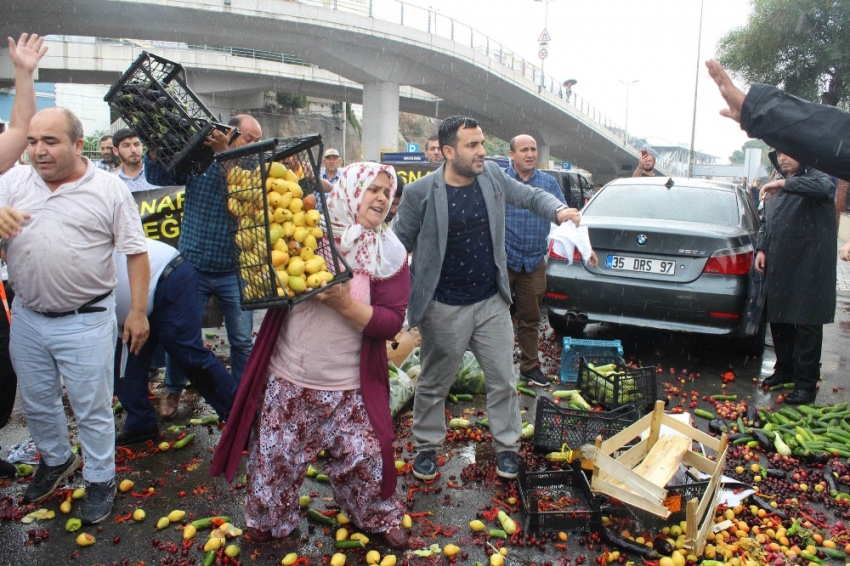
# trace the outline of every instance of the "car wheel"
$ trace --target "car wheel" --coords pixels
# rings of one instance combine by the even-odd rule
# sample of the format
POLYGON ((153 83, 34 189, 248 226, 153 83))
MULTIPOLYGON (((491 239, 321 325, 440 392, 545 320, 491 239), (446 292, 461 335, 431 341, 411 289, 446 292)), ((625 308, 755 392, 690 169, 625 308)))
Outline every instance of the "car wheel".
POLYGON ((573 321, 567 321, 566 318, 549 313, 548 317, 549 323, 555 333, 561 336, 577 337, 582 335, 587 324, 573 321))

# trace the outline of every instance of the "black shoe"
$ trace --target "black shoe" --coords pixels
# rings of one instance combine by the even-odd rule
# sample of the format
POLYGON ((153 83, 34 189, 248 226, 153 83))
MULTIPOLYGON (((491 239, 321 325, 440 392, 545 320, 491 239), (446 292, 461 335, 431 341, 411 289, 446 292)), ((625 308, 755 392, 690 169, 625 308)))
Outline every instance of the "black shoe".
POLYGON ((160 372, 159 368, 150 368, 148 371, 148 381, 151 382, 156 380, 159 376, 159 372, 160 372))
POLYGON ((159 437, 158 427, 151 428, 153 429, 131 430, 124 429, 121 433, 116 436, 115 446, 124 446, 135 443, 141 443, 150 440, 156 441, 159 437))
POLYGON ((17 470, 16 466, 10 463, 5 460, 0 459, 0 478, 9 479, 15 478, 17 474, 17 470))
POLYGON ((783 373, 774 370, 774 373, 762 381, 762 387, 771 387, 787 383, 793 383, 793 376, 783 373))
POLYGON ((114 498, 117 490, 114 478, 106 482, 86 482, 85 498, 80 511, 80 517, 84 525, 99 523, 110 515, 113 505, 114 498))
POLYGON ((33 480, 28 487, 24 496, 25 503, 34 503, 43 500, 51 494, 66 477, 70 476, 80 467, 81 461, 80 457, 73 452, 66 463, 56 466, 48 466, 41 457, 33 480))
POLYGON ((516 478, 518 471, 518 464, 517 453, 510 451, 502 451, 497 454, 497 474, 502 477, 509 479, 516 478))
POLYGON ((798 405, 811 404, 816 400, 817 394, 817 390, 810 390, 796 389, 786 397, 785 396, 784 402, 790 405, 798 405))
POLYGON ((542 372, 539 367, 535 367, 530 370, 526 372, 521 373, 521 377, 525 380, 529 382, 534 385, 542 387, 550 385, 550 381, 542 372))
POLYGON ((430 480, 435 478, 437 474, 437 459, 435 451, 420 451, 416 456, 413 467, 413 475, 417 478, 423 480, 430 480))

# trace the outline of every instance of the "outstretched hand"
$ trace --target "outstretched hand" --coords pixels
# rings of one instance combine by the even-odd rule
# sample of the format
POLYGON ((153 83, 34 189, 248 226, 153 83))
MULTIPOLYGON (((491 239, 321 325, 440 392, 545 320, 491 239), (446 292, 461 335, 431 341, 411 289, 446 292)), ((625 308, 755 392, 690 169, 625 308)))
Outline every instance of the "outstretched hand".
POLYGON ((44 39, 36 34, 29 35, 26 33, 22 33, 17 43, 10 37, 8 39, 10 57, 13 63, 16 68, 31 74, 35 71, 41 58, 44 56, 48 49, 43 43, 44 39))
POLYGON ((711 77, 719 87, 720 93, 729 107, 728 109, 721 109, 720 114, 737 122, 740 123, 743 104, 746 96, 743 92, 734 85, 731 79, 718 61, 712 59, 705 62, 705 64, 711 77))

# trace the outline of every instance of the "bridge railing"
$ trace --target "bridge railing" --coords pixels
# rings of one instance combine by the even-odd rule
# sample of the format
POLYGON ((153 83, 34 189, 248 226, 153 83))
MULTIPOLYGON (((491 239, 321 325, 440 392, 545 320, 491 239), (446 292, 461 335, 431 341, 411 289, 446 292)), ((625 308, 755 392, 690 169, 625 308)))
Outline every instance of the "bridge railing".
POLYGON ((455 41, 485 55, 525 77, 535 84, 539 93, 546 91, 559 98, 564 105, 573 107, 581 113, 590 121, 607 130, 622 140, 624 144, 639 150, 643 146, 631 136, 627 136, 623 129, 588 101, 565 87, 561 81, 543 73, 540 67, 513 52, 501 43, 465 24, 436 11, 407 3, 400 0, 285 0, 356 14, 406 26, 455 41))

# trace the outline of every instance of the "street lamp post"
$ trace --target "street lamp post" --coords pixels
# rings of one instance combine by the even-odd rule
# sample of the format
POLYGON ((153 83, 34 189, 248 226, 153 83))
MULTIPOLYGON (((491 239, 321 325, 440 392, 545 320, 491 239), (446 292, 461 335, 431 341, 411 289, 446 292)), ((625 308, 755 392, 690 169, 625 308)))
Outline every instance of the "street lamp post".
POLYGON ((704 0, 700 1, 700 17, 699 24, 697 57, 694 102, 693 107, 692 131, 689 155, 688 174, 689 179, 693 177, 693 173, 695 161, 695 134, 696 118, 697 104, 698 88, 700 68, 700 60, 701 38, 703 15, 703 8, 704 0))
MULTIPOLYGON (((548 29, 548 6, 550 2, 555 0, 533 0, 536 2, 543 2, 545 5, 544 30, 544 34, 546 34, 548 29)), ((541 89, 545 91, 545 56, 541 56, 541 89)), ((539 41, 539 46, 543 51, 548 45, 548 38, 543 42, 543 36, 541 36, 541 41, 539 41)))
POLYGON ((627 81, 619 80, 619 82, 625 85, 626 89, 626 101, 625 114, 624 137, 624 146, 628 144, 628 124, 629 102, 629 87, 633 84, 639 82, 639 78, 631 81, 627 81))

